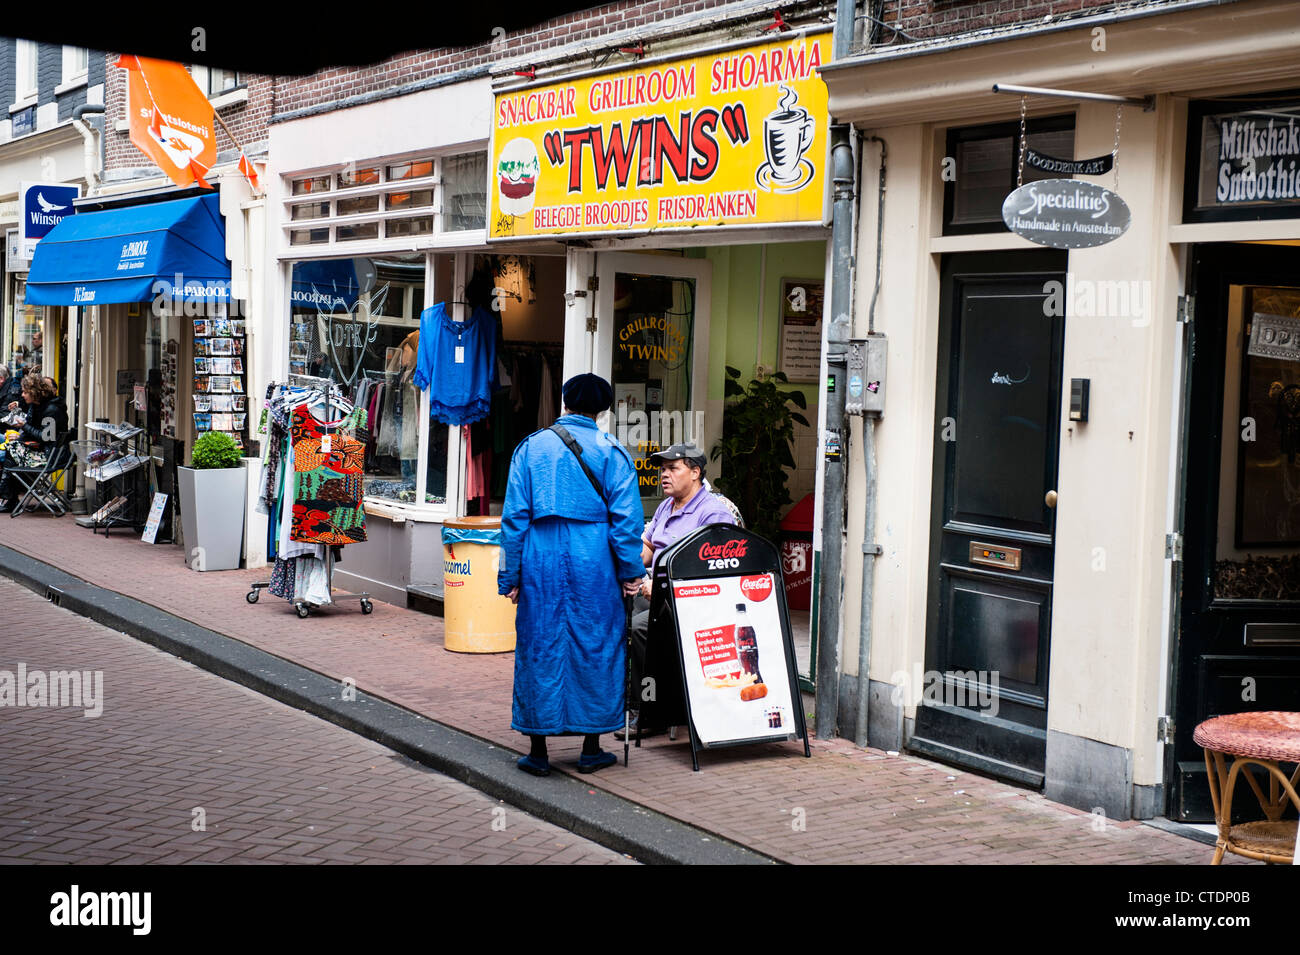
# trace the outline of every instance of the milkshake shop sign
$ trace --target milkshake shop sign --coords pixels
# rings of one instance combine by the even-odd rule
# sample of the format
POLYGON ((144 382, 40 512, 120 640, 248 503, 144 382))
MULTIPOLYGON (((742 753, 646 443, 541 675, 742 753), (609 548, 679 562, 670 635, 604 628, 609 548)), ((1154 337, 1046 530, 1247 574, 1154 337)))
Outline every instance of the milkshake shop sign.
POLYGON ((823 223, 828 134, 827 90, 817 71, 830 57, 830 32, 790 35, 759 45, 723 50, 686 59, 647 63, 556 84, 502 91, 495 95, 490 170, 490 239, 585 233, 620 234, 702 228, 823 223))

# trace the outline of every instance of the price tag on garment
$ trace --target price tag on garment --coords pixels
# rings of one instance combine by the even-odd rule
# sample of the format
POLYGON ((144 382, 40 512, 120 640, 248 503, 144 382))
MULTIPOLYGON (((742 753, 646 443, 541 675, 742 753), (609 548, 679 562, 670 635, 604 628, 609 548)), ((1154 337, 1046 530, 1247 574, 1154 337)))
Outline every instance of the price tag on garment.
POLYGON ((455 349, 455 363, 459 364, 463 364, 465 360, 465 351, 464 346, 457 345, 455 349))
POLYGON ((332 443, 332 434, 327 433, 322 436, 320 445, 321 453, 326 454, 331 453, 332 443))

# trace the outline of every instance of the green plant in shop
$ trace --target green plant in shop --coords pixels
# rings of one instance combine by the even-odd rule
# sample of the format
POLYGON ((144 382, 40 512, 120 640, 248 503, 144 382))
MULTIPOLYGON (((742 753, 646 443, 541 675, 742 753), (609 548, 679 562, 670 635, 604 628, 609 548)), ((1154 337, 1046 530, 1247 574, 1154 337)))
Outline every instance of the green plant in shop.
POLYGON ((782 388, 789 383, 786 375, 780 372, 740 385, 740 370, 727 366, 724 396, 726 400, 722 438, 712 449, 711 459, 720 459, 725 479, 718 479, 718 487, 738 505, 749 529, 771 540, 776 540, 783 511, 792 501, 787 486, 787 470, 795 467, 792 449, 795 422, 808 426, 803 415, 791 409, 790 404, 806 410, 806 399, 801 390, 782 388))
POLYGON ((197 470, 222 469, 236 468, 240 466, 241 458, 240 448, 228 433, 212 431, 201 436, 196 442, 193 449, 191 467, 197 470))

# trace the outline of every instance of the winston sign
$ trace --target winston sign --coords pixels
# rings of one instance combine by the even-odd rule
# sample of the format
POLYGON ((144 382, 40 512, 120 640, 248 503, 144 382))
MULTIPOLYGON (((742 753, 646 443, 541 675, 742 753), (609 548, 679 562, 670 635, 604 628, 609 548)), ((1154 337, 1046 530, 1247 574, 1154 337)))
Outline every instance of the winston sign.
POLYGON ((827 90, 816 71, 830 57, 830 33, 789 36, 757 46, 728 49, 686 59, 649 63, 552 85, 499 92, 494 100, 490 238, 551 234, 640 232, 655 229, 822 222, 827 142, 827 90))

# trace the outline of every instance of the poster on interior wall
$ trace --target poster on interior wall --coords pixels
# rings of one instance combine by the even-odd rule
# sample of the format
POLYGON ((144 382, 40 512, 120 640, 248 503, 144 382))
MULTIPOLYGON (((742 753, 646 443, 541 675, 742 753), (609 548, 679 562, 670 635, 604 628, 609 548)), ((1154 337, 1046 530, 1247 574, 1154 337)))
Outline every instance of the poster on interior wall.
POLYGON ((1247 351, 1249 355, 1254 356, 1281 359, 1287 361, 1300 362, 1300 319, 1256 312, 1252 316, 1250 338, 1247 351))
POLYGON ((769 41, 679 59, 637 64, 566 81, 504 91, 495 94, 489 173, 489 240, 552 234, 618 233, 763 225, 823 224, 828 136, 828 91, 817 70, 831 58, 829 31, 806 34, 791 33, 769 41))
POLYGON ((1010 230, 1036 244, 1059 249, 1079 249, 1104 245, 1122 236, 1131 225, 1131 213, 1125 201, 1115 193, 1089 182, 1071 179, 1046 179, 1025 184, 1011 192, 1003 202, 1002 219, 1010 230))
POLYGON ((819 378, 824 290, 824 282, 814 279, 783 279, 781 284, 780 369, 791 382, 802 381, 815 382, 819 378))

